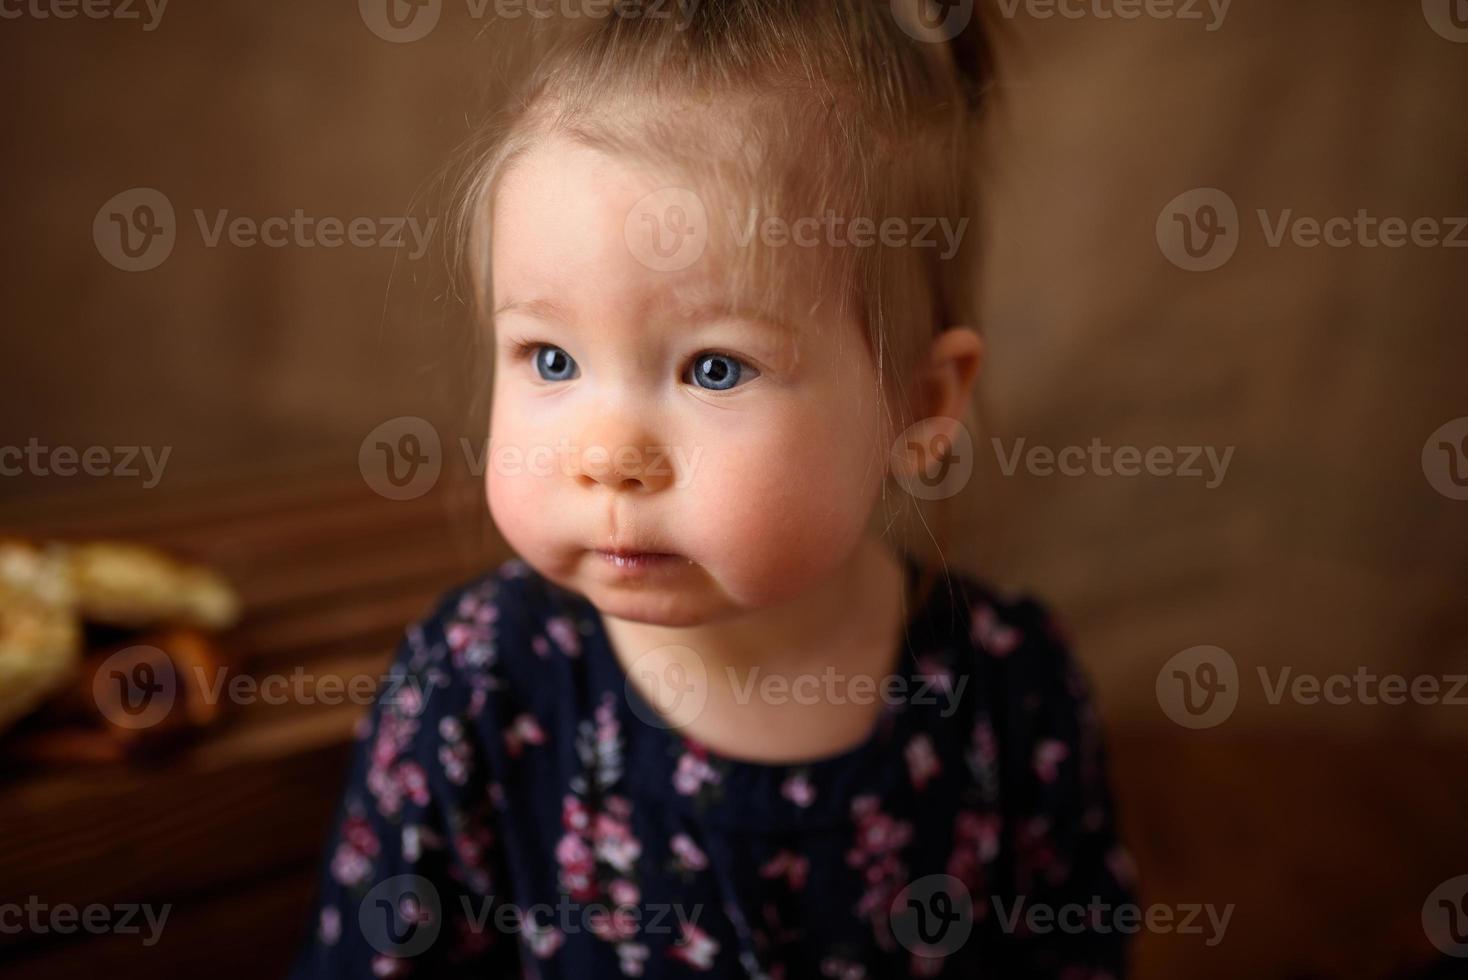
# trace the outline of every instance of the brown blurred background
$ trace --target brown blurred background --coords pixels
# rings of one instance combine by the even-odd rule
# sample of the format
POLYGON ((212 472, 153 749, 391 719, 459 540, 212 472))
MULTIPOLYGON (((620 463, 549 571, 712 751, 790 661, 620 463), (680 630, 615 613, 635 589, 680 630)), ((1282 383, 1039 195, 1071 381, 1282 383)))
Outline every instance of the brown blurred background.
MULTIPOLYGON (((1434 961, 1422 905, 1441 882, 1468 872, 1468 705, 1272 704, 1256 671, 1449 677, 1468 672, 1468 512, 1428 437, 1468 412, 1468 230, 1451 221, 1468 215, 1468 12, 1458 0, 1235 0, 1226 10, 1178 0, 1169 16, 1110 17, 1112 0, 1069 4, 1081 17, 1045 16, 1049 3, 983 3, 996 66, 984 148, 985 422, 974 427, 976 474, 942 552, 955 564, 1045 597, 1068 622, 1096 687, 1111 742, 1121 812, 1149 902, 1237 904, 1225 939, 1145 933, 1138 944, 1139 977, 1404 977, 1434 961), (999 456, 1023 447, 1208 447, 1233 456, 1216 487, 1206 477, 1005 474, 999 456), (1173 655, 1203 644, 1225 648, 1239 669, 1237 709, 1222 723, 1195 731, 1169 720, 1157 680, 1173 655), (1436 219, 1448 245, 1336 246, 1269 241, 1280 218, 1353 219, 1364 209, 1371 218, 1436 219), (1215 248, 1237 248, 1217 269, 1190 272, 1168 235, 1171 202, 1194 189, 1217 188, 1237 211, 1215 248)), ((0 313, 0 446, 144 447, 169 454, 162 476, 0 476, 0 530, 69 537, 126 535, 214 561, 241 585, 248 613, 234 640, 256 664, 347 675, 381 669, 397 631, 441 589, 504 553, 482 524, 454 519, 446 491, 467 468, 456 440, 484 438, 464 417, 465 340, 443 271, 441 220, 431 248, 270 246, 207 242, 219 217, 441 218, 440 172, 502 94, 507 53, 521 48, 528 17, 504 20, 449 0, 426 37, 396 44, 376 34, 356 5, 217 0, 124 17, 37 17, 32 6, 0 26, 0 74, 10 92, 0 313), (412 502, 384 500, 357 464, 367 434, 402 415, 431 420, 443 442, 444 485, 412 502), (113 197, 138 187, 160 191, 175 213, 176 242, 156 268, 125 272, 93 221, 113 197)), ((175 914, 155 948, 124 936, 0 936, 5 975, 278 974, 297 939, 356 707, 251 709, 181 757, 147 767, 10 769, 0 784, 3 891, 60 903, 169 901, 175 914)))

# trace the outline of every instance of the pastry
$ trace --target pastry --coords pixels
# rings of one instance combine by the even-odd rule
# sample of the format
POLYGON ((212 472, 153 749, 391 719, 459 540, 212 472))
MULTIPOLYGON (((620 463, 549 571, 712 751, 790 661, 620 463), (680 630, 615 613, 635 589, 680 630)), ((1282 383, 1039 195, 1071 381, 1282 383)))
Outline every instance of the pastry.
POLYGON ((182 563, 155 549, 133 544, 99 542, 67 546, 65 553, 79 613, 86 621, 122 628, 142 628, 164 623, 210 629, 226 629, 237 620, 240 603, 237 595, 220 575, 206 567, 182 563))
POLYGON ((27 713, 72 679, 81 658, 82 644, 81 628, 73 607, 74 596, 66 562, 58 549, 40 547, 14 539, 0 539, 0 730, 27 713))

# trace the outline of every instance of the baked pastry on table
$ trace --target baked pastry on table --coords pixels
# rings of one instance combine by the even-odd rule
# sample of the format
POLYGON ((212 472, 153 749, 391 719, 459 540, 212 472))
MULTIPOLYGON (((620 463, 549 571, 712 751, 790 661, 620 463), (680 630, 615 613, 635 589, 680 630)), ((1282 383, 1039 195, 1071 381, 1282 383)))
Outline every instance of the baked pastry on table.
POLYGON ((240 599, 225 579, 210 568, 184 563, 154 548, 128 543, 41 544, 0 537, 0 752, 14 761, 111 761, 167 748, 217 718, 219 706, 204 696, 203 683, 213 683, 229 663, 214 635, 239 619, 240 599), (26 719, 8 738, 2 733, 26 719), (167 695, 147 702, 154 691, 167 695))
POLYGON ((39 706, 46 698, 72 680, 82 655, 82 628, 74 608, 74 595, 66 562, 57 548, 42 548, 14 539, 0 539, 0 731, 39 706))
POLYGON ((184 564, 155 549, 135 544, 99 542, 66 546, 63 551, 80 615, 88 622, 123 628, 144 628, 164 623, 218 630, 231 626, 239 616, 239 599, 226 581, 208 567, 184 564))

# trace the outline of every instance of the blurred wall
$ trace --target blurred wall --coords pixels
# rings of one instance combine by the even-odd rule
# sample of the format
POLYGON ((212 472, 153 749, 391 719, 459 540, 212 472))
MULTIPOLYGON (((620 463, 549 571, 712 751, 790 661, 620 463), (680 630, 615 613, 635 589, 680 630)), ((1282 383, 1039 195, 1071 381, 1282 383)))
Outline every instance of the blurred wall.
POLYGON ((1154 678, 1167 655, 1204 643, 1228 649, 1244 677, 1234 726, 1299 724, 1366 731, 1468 728, 1468 710, 1269 703, 1257 667, 1321 674, 1463 672, 1468 661, 1468 504, 1437 491, 1423 468, 1423 448, 1436 429, 1468 414, 1463 310, 1468 296, 1467 120, 1454 94, 1468 90, 1468 46, 1438 35, 1419 3, 1236 2, 1213 32, 1204 21, 992 18, 999 77, 987 134, 988 258, 982 273, 988 299, 990 430, 976 435, 987 478, 974 496, 976 519, 965 537, 1009 574, 1054 599, 1078 621, 1108 706, 1127 714, 1155 711, 1154 678), (1023 466, 1006 478, 992 448, 996 437, 1011 456, 1020 438, 1029 446, 1198 447, 1233 456, 1220 481, 1204 456, 1200 476, 1033 476, 1023 466), (1204 187, 1220 190, 1239 213, 1199 272, 1174 265, 1178 241, 1157 235, 1158 219, 1177 197, 1204 187), (1431 221, 1456 247, 1374 245, 1386 218, 1431 221), (1296 244, 1296 219, 1350 219, 1345 246, 1296 244))

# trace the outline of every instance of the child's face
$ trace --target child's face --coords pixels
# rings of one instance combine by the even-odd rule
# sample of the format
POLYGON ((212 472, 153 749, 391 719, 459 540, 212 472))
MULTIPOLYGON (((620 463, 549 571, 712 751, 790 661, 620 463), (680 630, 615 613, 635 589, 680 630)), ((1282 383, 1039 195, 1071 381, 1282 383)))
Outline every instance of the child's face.
MULTIPOLYGON (((642 198, 680 180, 663 178, 634 162, 551 137, 525 154, 501 183, 495 202, 492 263, 496 353, 487 492, 493 518, 510 545, 543 575, 586 596, 604 615, 667 626, 692 626, 793 599, 842 570, 864 535, 885 474, 887 434, 880 418, 874 362, 857 324, 802 316, 818 297, 795 297, 784 325, 718 311, 731 303, 729 265, 712 246, 687 270, 657 272, 632 252, 627 218, 642 198), (650 552, 674 556, 628 567, 606 552, 650 552)), ((702 195, 712 218, 725 206, 711 194, 702 195)))

